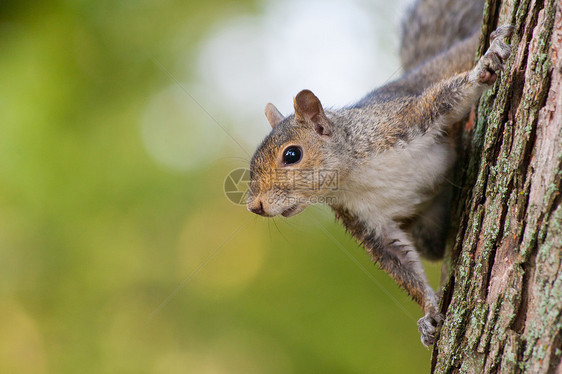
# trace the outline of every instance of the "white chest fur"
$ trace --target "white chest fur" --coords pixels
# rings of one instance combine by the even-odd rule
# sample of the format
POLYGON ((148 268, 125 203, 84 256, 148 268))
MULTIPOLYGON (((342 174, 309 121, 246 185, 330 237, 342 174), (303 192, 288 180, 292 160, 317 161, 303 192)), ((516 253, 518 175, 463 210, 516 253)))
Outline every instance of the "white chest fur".
POLYGON ((377 155, 351 172, 348 178, 342 182, 337 201, 374 228, 382 226, 398 219, 412 217, 420 207, 434 196, 444 179, 447 170, 452 166, 455 156, 454 151, 450 144, 438 142, 432 134, 427 134, 422 137, 411 142, 403 147, 397 147, 377 155))

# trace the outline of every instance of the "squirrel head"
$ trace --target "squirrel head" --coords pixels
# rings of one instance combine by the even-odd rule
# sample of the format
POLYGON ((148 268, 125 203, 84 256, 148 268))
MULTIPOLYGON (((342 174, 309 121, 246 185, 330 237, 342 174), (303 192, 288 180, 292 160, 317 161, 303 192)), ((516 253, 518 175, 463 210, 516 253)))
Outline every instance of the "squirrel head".
POLYGON ((270 217, 281 215, 288 217, 299 213, 312 203, 320 202, 337 188, 339 164, 334 145, 334 125, 328 118, 318 98, 310 90, 302 90, 294 99, 295 114, 285 118, 273 104, 266 104, 265 113, 272 129, 252 157, 250 168, 251 180, 247 206, 250 211, 263 216, 270 217))

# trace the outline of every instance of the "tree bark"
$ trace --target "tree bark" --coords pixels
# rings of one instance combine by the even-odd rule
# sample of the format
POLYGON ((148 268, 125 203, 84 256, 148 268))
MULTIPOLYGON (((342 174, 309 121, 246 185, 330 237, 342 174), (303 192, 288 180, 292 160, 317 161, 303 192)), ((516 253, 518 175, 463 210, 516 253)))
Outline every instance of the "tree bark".
POLYGON ((443 289, 442 311, 445 317, 432 357, 432 373, 562 373, 562 208, 561 204, 562 146, 562 0, 492 0, 486 5, 479 54, 486 50, 490 34, 498 25, 513 24, 517 27, 511 41, 513 51, 502 77, 481 99, 474 119, 466 124, 455 179, 458 186, 454 210, 458 224, 449 259, 450 270, 443 289))

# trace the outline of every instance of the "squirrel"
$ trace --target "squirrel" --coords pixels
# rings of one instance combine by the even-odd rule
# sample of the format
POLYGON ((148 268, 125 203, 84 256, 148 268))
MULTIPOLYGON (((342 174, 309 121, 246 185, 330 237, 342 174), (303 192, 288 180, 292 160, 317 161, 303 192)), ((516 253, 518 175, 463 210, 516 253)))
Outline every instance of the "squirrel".
POLYGON ((373 260, 395 280, 423 309, 425 315, 417 321, 422 343, 427 347, 433 344, 439 324, 444 318, 439 312, 439 298, 428 282, 420 258, 439 259, 444 255, 446 232, 450 222, 449 202, 444 181, 455 160, 454 142, 449 137, 453 125, 466 117, 483 92, 493 85, 512 50, 506 42, 515 28, 509 25, 499 27, 492 34, 487 52, 474 65, 483 11, 483 1, 419 0, 409 10, 402 29, 400 55, 405 72, 402 77, 371 92, 354 104, 340 109, 325 110, 320 101, 310 90, 301 90, 294 99, 294 114, 284 117, 271 102, 265 106, 265 115, 272 128, 251 159, 247 209, 264 217, 297 215, 313 202, 324 201, 329 205, 346 229, 370 254, 373 260))

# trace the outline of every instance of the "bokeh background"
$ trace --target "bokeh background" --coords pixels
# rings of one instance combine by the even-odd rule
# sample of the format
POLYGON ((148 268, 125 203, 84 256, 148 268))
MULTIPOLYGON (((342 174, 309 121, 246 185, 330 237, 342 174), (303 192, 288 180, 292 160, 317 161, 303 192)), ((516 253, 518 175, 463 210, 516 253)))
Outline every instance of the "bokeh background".
MULTIPOLYGON (((269 129, 262 110, 269 100, 289 115, 293 96, 302 88, 312 88, 326 106, 347 104, 400 73, 397 56, 398 24, 406 0, 290 0, 286 1, 78 0, 43 1, 1 0, 0 5, 0 373, 427 373, 431 353, 421 345, 415 322, 423 313, 368 257, 323 207, 312 207, 295 218, 267 220, 250 214, 244 207, 229 202, 222 189, 229 171, 247 165, 251 154, 269 129)), ((439 265, 427 264, 432 285, 438 286, 439 265)))

